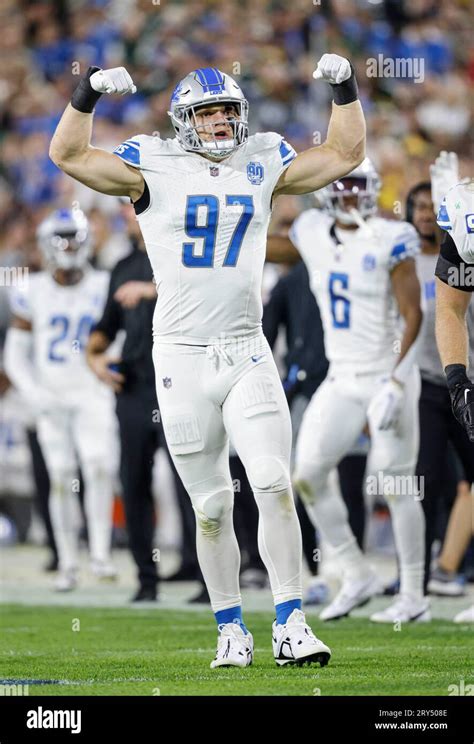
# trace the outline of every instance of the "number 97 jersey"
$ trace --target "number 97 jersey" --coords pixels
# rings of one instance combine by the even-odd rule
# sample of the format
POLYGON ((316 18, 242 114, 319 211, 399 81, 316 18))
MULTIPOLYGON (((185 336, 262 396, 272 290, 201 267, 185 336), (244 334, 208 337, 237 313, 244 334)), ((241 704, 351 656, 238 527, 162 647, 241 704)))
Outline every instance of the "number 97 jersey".
POLYGON ((128 164, 141 169, 146 183, 144 195, 134 204, 157 285, 158 297, 154 319, 154 338, 161 342, 201 345, 215 344, 230 337, 256 335, 261 331, 262 304, 261 299, 261 285, 273 191, 280 176, 297 155, 292 147, 276 133, 252 135, 244 145, 223 161, 211 161, 198 154, 184 151, 176 141, 141 135, 132 138, 116 148, 115 153, 128 164))

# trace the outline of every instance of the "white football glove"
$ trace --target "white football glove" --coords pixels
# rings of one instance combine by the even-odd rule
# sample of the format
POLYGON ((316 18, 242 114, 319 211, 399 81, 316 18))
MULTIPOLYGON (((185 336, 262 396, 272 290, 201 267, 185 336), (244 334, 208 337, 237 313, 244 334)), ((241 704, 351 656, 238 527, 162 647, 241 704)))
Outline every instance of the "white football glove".
POLYGON ((396 428, 403 407, 404 395, 403 388, 391 378, 386 382, 384 382, 378 391, 373 397, 370 402, 367 413, 369 424, 372 431, 377 430, 386 430, 396 428))
POLYGON ((132 78, 124 67, 119 67, 106 70, 100 70, 92 74, 89 80, 91 87, 99 93, 116 94, 124 95, 128 93, 135 93, 137 89, 133 82, 132 78))
POLYGON ((313 73, 313 78, 317 79, 321 79, 331 84, 339 84, 348 79, 351 75, 351 69, 349 61, 345 58, 336 54, 324 54, 319 61, 316 69, 313 73))
POLYGON ((435 213, 437 213, 442 201, 449 189, 460 181, 457 154, 453 152, 442 151, 430 167, 432 198, 435 213))

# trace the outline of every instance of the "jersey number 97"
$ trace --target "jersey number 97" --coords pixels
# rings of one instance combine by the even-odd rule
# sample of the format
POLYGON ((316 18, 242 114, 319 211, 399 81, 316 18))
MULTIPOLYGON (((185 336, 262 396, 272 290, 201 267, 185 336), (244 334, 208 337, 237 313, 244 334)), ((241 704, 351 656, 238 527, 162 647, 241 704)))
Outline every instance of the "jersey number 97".
MULTIPOLYGON (((195 254, 195 242, 183 243, 182 261, 185 266, 191 268, 213 268, 219 217, 219 199, 213 195, 190 195, 187 200, 185 219, 185 231, 189 237, 203 240, 203 249, 201 254, 195 254), (197 225, 199 207, 203 207, 206 211, 206 225, 197 225)), ((226 195, 226 206, 241 205, 243 209, 232 236, 222 266, 236 267, 243 240, 254 213, 253 197, 245 195, 226 195)))

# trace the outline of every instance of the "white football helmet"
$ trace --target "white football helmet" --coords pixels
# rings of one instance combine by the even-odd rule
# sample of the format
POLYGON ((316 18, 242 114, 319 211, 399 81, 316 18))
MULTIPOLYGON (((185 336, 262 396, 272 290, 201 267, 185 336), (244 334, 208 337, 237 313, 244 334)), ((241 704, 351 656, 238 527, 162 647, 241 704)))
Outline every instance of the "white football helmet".
POLYGON ((245 98, 242 91, 235 81, 228 75, 215 68, 201 68, 191 72, 176 86, 172 95, 169 115, 176 133, 177 140, 185 150, 209 155, 216 159, 225 158, 247 141, 248 137, 248 102, 245 98), (229 139, 218 139, 213 131, 212 139, 208 142, 203 141, 196 130, 195 115, 196 111, 206 105, 217 105, 215 104, 228 103, 234 105, 238 111, 237 118, 228 120, 233 132, 233 137, 229 139))
POLYGON ((91 254, 91 244, 87 217, 80 209, 58 209, 48 216, 39 226, 37 232, 38 243, 49 269, 53 271, 58 268, 65 270, 81 269, 85 266, 91 254))
POLYGON ((357 196, 357 211, 363 220, 376 212, 378 195, 381 187, 381 180, 369 158, 365 158, 363 162, 350 173, 316 192, 315 197, 318 207, 342 223, 351 225, 360 223, 357 219, 345 206, 343 198, 357 196))

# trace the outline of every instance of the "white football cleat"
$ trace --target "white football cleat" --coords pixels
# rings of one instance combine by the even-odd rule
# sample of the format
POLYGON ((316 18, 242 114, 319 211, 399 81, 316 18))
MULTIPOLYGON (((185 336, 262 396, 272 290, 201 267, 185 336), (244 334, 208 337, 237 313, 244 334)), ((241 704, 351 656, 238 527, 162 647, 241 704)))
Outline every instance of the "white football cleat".
POLYGON ((111 562, 105 561, 92 560, 90 566, 91 572, 100 580, 109 581, 113 581, 117 579, 118 575, 117 569, 111 562))
POLYGON ((296 664, 300 666, 306 663, 319 663, 321 667, 327 665, 331 656, 331 651, 322 641, 315 636, 310 627, 306 624, 304 612, 295 608, 288 618, 286 624, 280 625, 274 622, 272 628, 272 639, 274 656, 277 665, 296 664))
POLYGON ((77 586, 78 582, 77 575, 77 568, 71 568, 64 571, 61 571, 55 580, 54 585, 55 591, 60 592, 68 592, 74 590, 77 586))
POLYGON ((393 603, 384 610, 375 613, 371 615, 370 620, 377 623, 392 623, 399 622, 403 623, 412 622, 427 622, 431 621, 430 601, 425 597, 421 598, 415 598, 410 595, 406 594, 404 595, 398 595, 395 599, 393 603))
POLYGON ((452 620, 456 623, 474 623, 474 604, 472 606, 462 611, 456 615, 452 620))
POLYGON ((219 625, 219 634, 215 659, 211 662, 210 667, 212 668, 233 666, 244 667, 249 666, 253 660, 253 638, 251 633, 245 634, 241 626, 237 623, 226 623, 219 625))
POLYGON ((382 591, 382 585, 377 575, 372 571, 368 576, 361 580, 353 581, 344 581, 338 593, 332 602, 321 612, 319 616, 321 620, 326 621, 338 619, 349 615, 352 610, 362 606, 369 602, 372 597, 382 591))
POLYGON ((324 604, 329 599, 329 586, 325 580, 318 576, 313 576, 308 583, 303 603, 305 606, 318 605, 324 604))
POLYGON ((453 572, 448 572, 437 566, 436 566, 432 572, 428 584, 428 593, 443 596, 462 596, 466 593, 464 583, 460 576, 453 572))

